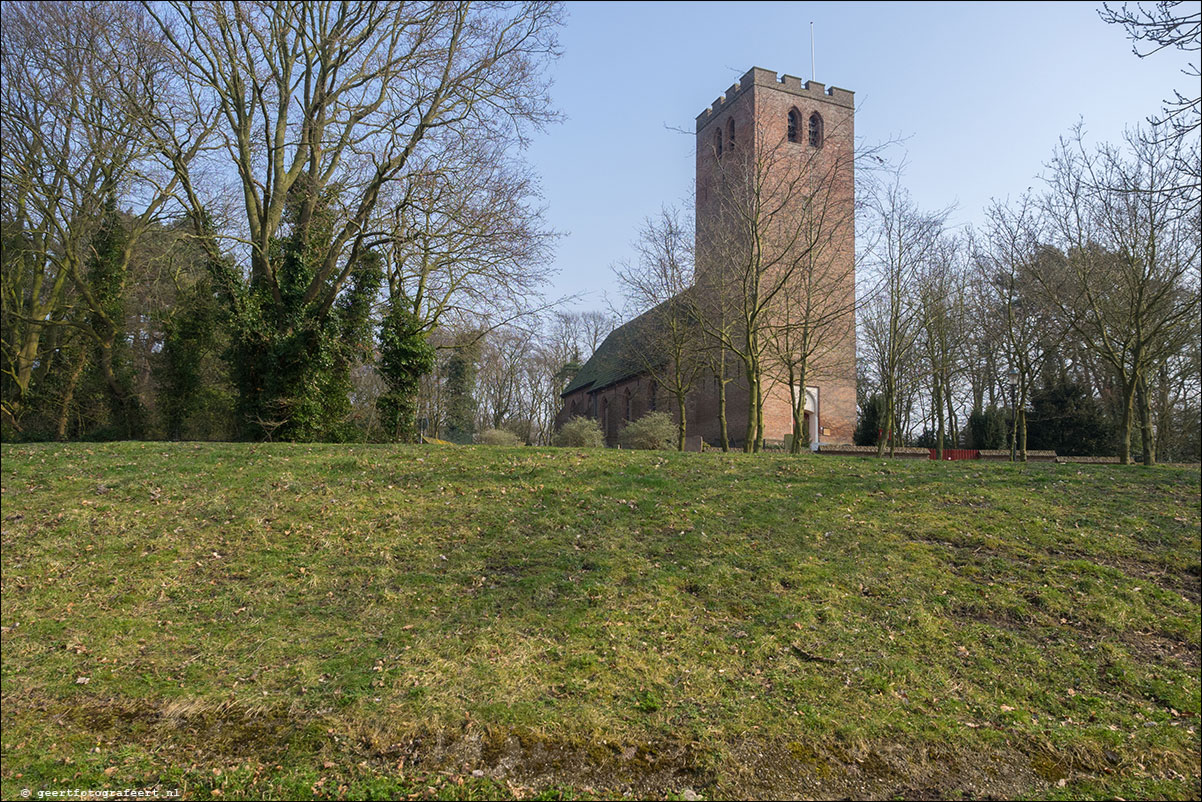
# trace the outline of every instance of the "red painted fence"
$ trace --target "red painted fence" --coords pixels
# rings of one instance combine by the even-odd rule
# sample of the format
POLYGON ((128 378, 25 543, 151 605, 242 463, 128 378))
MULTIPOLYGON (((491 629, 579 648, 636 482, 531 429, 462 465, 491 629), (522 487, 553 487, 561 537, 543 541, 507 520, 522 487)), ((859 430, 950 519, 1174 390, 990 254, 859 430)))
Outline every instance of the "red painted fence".
MULTIPOLYGON (((979 458, 979 450, 973 449, 947 449, 945 448, 943 452, 943 460, 970 460, 979 458)), ((936 449, 930 449, 930 459, 936 459, 936 449)))

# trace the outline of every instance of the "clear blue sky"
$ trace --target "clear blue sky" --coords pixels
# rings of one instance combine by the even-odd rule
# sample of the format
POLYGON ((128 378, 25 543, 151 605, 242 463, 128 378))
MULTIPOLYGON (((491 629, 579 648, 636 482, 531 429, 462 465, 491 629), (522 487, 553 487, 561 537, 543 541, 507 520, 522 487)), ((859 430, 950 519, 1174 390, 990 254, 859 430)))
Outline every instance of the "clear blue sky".
POLYGON ((920 204, 931 209, 957 204, 953 225, 977 221, 991 197, 1017 196, 1032 185, 1059 138, 1081 118, 1094 140, 1117 140, 1125 128, 1155 114, 1174 88, 1197 91, 1180 72, 1187 60, 1175 50, 1138 60, 1121 28, 1100 22, 1097 3, 774 3, 714 2, 623 3, 571 2, 562 36, 563 57, 552 67, 554 101, 568 119, 536 137, 527 155, 542 180, 550 227, 567 234, 557 244, 555 264, 560 272, 549 295, 585 294, 575 308, 603 308, 602 291, 613 293, 612 263, 627 256, 642 220, 665 204, 686 200, 694 179, 694 118, 753 65, 810 79, 809 22, 816 23, 816 80, 856 92, 857 135, 870 143, 904 135, 908 165, 905 182, 920 204))

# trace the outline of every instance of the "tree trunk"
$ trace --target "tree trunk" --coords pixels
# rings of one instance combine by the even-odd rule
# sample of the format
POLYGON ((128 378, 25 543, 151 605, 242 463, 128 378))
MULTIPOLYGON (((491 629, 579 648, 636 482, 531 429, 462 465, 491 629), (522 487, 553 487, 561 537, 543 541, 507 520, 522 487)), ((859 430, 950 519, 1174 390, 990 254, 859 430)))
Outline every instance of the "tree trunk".
POLYGON ((115 371, 113 350, 114 340, 109 338, 99 342, 100 362, 103 376, 113 398, 115 410, 121 417, 121 424, 128 439, 140 439, 143 434, 140 417, 140 402, 135 393, 128 390, 117 376, 115 371))
POLYGON ((806 436, 804 424, 804 392, 801 396, 803 410, 799 413, 796 407, 794 407, 793 414, 792 437, 789 450, 791 454, 800 454, 802 451, 802 443, 806 436))
POLYGON ((1019 460, 1023 462, 1027 462, 1027 422, 1025 409, 1028 396, 1028 389, 1026 376, 1030 371, 1025 372, 1019 395, 1017 414, 1017 424, 1019 460))
POLYGON ((764 447, 764 430, 762 390, 757 390, 756 425, 756 433, 755 452, 761 452, 764 447))
POLYGON ((67 420, 70 407, 77 384, 87 363, 87 348, 80 348, 75 363, 72 367, 64 393, 59 406, 56 423, 56 439, 62 441, 66 439, 67 420))
POLYGON ((745 370, 748 383, 748 414, 744 445, 744 453, 752 453, 755 449, 757 410, 759 406, 758 392, 759 388, 754 368, 749 363, 745 370))
POLYGON ((954 448, 959 446, 960 442, 959 432, 957 418, 955 412, 953 400, 950 393, 945 393, 947 408, 949 434, 954 448))
POLYGON ((687 424, 686 415, 686 392, 678 392, 676 396, 678 411, 678 451, 685 451, 686 429, 687 424))
POLYGON ((1121 424, 1119 451, 1120 464, 1127 465, 1131 464, 1131 439, 1135 384, 1134 380, 1123 382, 1123 409, 1121 419, 1121 424))
POLYGON ((937 460, 942 461, 944 456, 944 446, 945 424, 942 393, 942 389, 940 377, 936 375, 933 388, 933 394, 932 405, 936 413, 936 436, 935 455, 937 460))
POLYGON ((1142 373, 1137 381, 1137 400, 1143 444, 1143 464, 1147 466, 1154 465, 1156 461, 1155 440, 1151 419, 1150 402, 1146 380, 1142 373))
POLYGON ((1172 428, 1170 414, 1172 406, 1169 400, 1169 380, 1166 366, 1162 363, 1158 371, 1156 414, 1153 416, 1156 430, 1154 440, 1156 447, 1154 452, 1158 459, 1167 459, 1172 462, 1174 456, 1169 450, 1169 434, 1172 428))
POLYGON ((883 457, 885 453, 886 445, 889 429, 892 423, 892 401, 888 385, 888 380, 886 379, 884 390, 884 418, 878 422, 877 453, 877 457, 883 457))
POLYGON ((34 325, 26 335, 21 347, 16 356, 15 382, 18 390, 18 405, 22 406, 27 396, 34 366, 37 361, 38 347, 41 334, 41 326, 34 325))
POLYGON ((790 447, 790 453, 801 454, 803 440, 809 447, 811 438, 809 434, 805 419, 805 410, 807 371, 804 359, 801 364, 799 374, 794 382, 794 377, 790 376, 791 387, 793 427, 792 426, 793 437, 790 447))
MULTIPOLYGON (((726 381, 724 376, 718 376, 719 391, 718 400, 718 413, 720 432, 720 446, 723 452, 729 452, 730 446, 726 414, 726 381)), ((722 362, 724 374, 724 358, 722 362)))
POLYGON ((886 379, 885 386, 885 418, 878 434, 878 457, 884 457, 887 446, 890 457, 894 456, 893 435, 893 429, 895 425, 895 392, 891 380, 886 379))
POLYGON ((1027 462, 1027 424, 1025 408, 1020 407, 1018 411, 1018 436, 1019 438, 1018 443, 1019 461, 1023 462, 1027 462))
POLYGON ((1013 385, 1011 385, 1011 420, 1008 444, 1011 450, 1011 460, 1015 461, 1018 445, 1018 427, 1019 423, 1018 416, 1018 410, 1013 389, 1013 385))

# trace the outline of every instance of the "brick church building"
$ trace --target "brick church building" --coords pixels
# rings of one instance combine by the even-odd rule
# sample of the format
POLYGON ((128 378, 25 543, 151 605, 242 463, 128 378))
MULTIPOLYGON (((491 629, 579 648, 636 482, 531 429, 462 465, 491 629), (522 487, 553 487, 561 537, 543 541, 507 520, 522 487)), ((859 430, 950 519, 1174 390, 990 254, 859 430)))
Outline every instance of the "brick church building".
MULTIPOLYGON (((851 442, 856 420, 853 93, 754 67, 696 119, 696 189, 695 282, 685 295, 711 299, 707 304, 663 304, 614 330, 564 388, 556 428, 576 416, 597 418, 611 446, 626 423, 656 409, 676 415, 675 398, 651 376, 653 365, 667 307, 693 309, 711 363, 718 343, 716 330, 726 331, 728 345, 758 354, 762 367, 762 432, 765 443, 783 442, 793 433, 793 398, 801 399, 797 367, 805 353, 804 415, 811 446, 851 442), (745 331, 758 331, 756 345, 748 345, 745 331), (722 310, 717 324, 706 310, 722 310)), ((699 373, 685 404, 690 448, 719 444, 719 380, 715 370, 699 373)), ((740 448, 746 440, 752 395, 740 355, 731 351, 724 357, 726 412, 729 444, 740 448)))

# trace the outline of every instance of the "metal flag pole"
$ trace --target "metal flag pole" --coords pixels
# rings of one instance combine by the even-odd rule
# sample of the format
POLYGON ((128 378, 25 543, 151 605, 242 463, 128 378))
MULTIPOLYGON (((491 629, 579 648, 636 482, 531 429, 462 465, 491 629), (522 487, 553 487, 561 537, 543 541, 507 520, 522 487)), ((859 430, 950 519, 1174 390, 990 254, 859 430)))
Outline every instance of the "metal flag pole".
POLYGON ((814 23, 812 20, 810 24, 811 40, 811 80, 816 81, 815 58, 814 41, 814 23))

